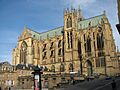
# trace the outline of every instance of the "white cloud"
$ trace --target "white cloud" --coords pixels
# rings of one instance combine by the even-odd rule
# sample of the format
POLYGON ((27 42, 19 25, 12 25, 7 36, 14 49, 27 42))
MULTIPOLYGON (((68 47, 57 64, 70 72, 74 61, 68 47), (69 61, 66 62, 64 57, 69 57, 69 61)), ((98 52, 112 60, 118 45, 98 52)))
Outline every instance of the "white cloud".
POLYGON ((90 4, 95 2, 97 0, 65 0, 65 3, 69 5, 73 5, 74 7, 78 7, 79 5, 85 7, 88 5, 90 5, 90 4))
POLYGON ((71 0, 77 4, 86 4, 95 2, 97 0, 71 0))

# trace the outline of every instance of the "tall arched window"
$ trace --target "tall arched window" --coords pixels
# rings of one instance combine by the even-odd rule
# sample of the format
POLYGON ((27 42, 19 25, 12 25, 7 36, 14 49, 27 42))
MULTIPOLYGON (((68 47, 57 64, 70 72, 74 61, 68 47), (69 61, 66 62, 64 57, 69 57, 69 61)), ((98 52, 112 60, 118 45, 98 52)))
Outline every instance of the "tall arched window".
POLYGON ((78 41, 78 50, 79 58, 81 56, 82 52, 81 47, 81 43, 79 39, 78 41))
POLYGON ((84 33, 84 40, 85 44, 84 42, 85 53, 87 50, 87 46, 86 48, 87 44, 86 41, 86 37, 84 33))
POLYGON ((60 48, 58 52, 59 57, 61 54, 62 56, 62 49, 60 48))
POLYGON ((73 27, 72 26, 72 18, 70 17, 68 17, 67 22, 67 28, 73 27))
POLYGON ((27 52, 27 45, 25 41, 23 41, 21 45, 20 56, 20 63, 26 64, 26 60, 27 52))
POLYGON ((51 71, 54 72, 55 72, 55 66, 53 64, 51 67, 51 71))
POLYGON ((71 47, 72 49, 72 30, 71 32, 67 32, 67 40, 69 50, 71 47))
POLYGON ((74 71, 73 64, 71 62, 69 65, 69 71, 72 72, 74 71))
POLYGON ((69 36, 69 32, 67 32, 67 36, 68 48, 70 48, 70 41, 69 36))
POLYGON ((61 42, 63 41, 59 40, 58 45, 58 47, 61 47, 61 42))
POLYGON ((104 48, 104 44, 103 33, 99 33, 101 34, 97 34, 97 46, 98 50, 100 50, 104 48))
POLYGON ((64 69, 64 64, 61 64, 60 67, 60 72, 64 72, 65 68, 64 69))
POLYGON ((70 33, 70 48, 72 48, 72 30, 70 33))
POLYGON ((88 35, 87 42, 87 52, 91 52, 91 40, 89 36, 88 35))
POLYGON ((103 50, 104 46, 104 40, 103 33, 101 33, 101 47, 103 50))

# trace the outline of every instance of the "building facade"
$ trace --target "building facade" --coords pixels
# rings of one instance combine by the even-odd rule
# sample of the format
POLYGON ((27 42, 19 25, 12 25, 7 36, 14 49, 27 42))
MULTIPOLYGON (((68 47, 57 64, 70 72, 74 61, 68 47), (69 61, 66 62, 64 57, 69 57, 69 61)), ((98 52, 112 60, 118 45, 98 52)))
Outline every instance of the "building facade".
POLYGON ((118 61, 116 57, 116 50, 112 32, 111 26, 105 13, 105 12, 101 15, 100 15, 86 19, 84 18, 82 14, 81 9, 75 10, 77 9, 73 9, 69 10, 65 10, 64 13, 64 26, 56 28, 46 32, 40 33, 37 32, 25 27, 23 32, 19 37, 17 46, 13 49, 12 56, 12 61, 13 65, 22 64, 29 64, 46 66, 48 70, 48 72, 44 72, 44 74, 69 74, 72 72, 76 73, 80 72, 80 75, 90 76, 94 74, 94 73, 108 75, 114 75, 118 73, 119 71, 118 61))
POLYGON ((16 66, 17 78, 17 87, 16 85, 17 89, 32 89, 34 86, 34 78, 32 77, 35 77, 31 74, 33 71, 34 66, 29 64, 19 64, 16 66))
POLYGON ((3 62, 1 63, 0 64, 0 86, 2 89, 2 90, 12 87, 14 87, 17 83, 16 84, 17 78, 16 79, 17 76, 15 72, 15 68, 16 70, 15 66, 12 65, 8 62, 3 62))
POLYGON ((34 85, 33 75, 31 74, 33 71, 34 66, 33 65, 25 64, 19 64, 15 66, 16 65, 12 65, 8 62, 1 62, 0 65, 0 86, 2 90, 8 90, 9 88, 14 90, 21 89, 32 89, 34 85))

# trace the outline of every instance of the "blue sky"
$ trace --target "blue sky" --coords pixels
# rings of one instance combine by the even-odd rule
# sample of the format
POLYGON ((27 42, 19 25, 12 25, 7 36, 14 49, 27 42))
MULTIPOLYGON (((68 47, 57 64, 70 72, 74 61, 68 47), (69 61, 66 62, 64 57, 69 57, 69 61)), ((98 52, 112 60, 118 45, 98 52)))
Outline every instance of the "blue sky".
POLYGON ((81 8, 83 12, 84 17, 87 18, 88 18, 102 14, 104 10, 105 10, 112 27, 114 37, 116 44, 117 47, 118 45, 120 50, 120 37, 117 31, 115 26, 118 22, 117 11, 117 0, 0 0, 0 63, 1 61, 5 61, 7 60, 11 62, 12 60, 12 50, 17 44, 17 42, 18 38, 23 31, 24 27, 26 26, 34 30, 34 31, 41 32, 45 31, 61 26, 63 26, 63 12, 65 8, 71 7, 71 5, 76 8, 80 5, 81 8))

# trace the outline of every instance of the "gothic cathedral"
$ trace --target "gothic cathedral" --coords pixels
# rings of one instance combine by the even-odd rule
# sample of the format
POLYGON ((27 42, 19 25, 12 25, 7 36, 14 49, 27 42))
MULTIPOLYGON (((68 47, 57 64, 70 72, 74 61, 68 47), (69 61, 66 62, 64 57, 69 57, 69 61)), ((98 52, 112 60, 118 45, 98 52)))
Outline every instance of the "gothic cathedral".
POLYGON ((82 14, 81 9, 75 10, 77 9, 73 9, 69 10, 65 10, 64 13, 64 26, 56 28, 46 32, 39 33, 30 29, 26 27, 25 27, 23 32, 19 37, 17 46, 13 49, 12 56, 12 63, 13 65, 22 64, 30 64, 43 66, 47 67, 47 72, 45 73, 52 73, 57 74, 62 73, 66 73, 66 74, 71 72, 78 73, 79 71, 80 75, 92 76, 94 73, 108 75, 116 75, 119 70, 118 59, 117 61, 116 54, 116 50, 114 41, 111 27, 105 12, 103 14, 93 17, 86 19, 84 18, 82 14))

